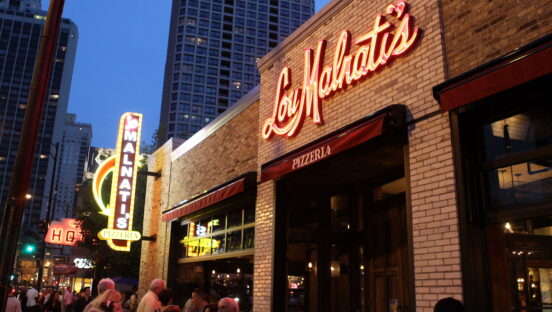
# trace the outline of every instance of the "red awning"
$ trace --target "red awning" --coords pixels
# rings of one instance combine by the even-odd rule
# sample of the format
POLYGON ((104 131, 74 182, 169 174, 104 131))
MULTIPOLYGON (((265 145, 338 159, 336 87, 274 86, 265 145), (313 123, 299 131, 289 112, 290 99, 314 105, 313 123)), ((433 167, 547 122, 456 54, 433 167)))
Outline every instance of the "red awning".
POLYGON ((304 148, 282 159, 268 164, 261 169, 261 182, 278 178, 284 175, 306 167, 332 156, 351 148, 366 142, 375 137, 380 136, 383 132, 384 121, 386 114, 382 114, 372 118, 353 127, 340 132, 332 136, 314 144, 304 148))
POLYGON ((543 76, 552 72, 552 42, 547 38, 542 38, 544 43, 532 44, 499 59, 490 62, 476 69, 445 82, 434 89, 435 96, 440 103, 442 111, 447 111, 501 92, 543 76))
POLYGON ((165 212, 162 215, 162 221, 167 222, 174 220, 198 211, 204 208, 215 204, 244 191, 245 187, 245 178, 238 180, 219 189, 213 191, 199 198, 183 204, 165 212))

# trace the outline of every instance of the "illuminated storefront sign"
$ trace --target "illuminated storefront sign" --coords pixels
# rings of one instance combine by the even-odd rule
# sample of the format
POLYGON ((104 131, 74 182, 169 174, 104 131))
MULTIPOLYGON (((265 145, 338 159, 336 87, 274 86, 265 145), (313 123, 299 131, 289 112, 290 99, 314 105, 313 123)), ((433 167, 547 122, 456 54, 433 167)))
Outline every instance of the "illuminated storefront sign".
POLYGON ((45 243, 64 245, 75 246, 78 241, 82 240, 82 236, 80 228, 76 220, 74 219, 63 219, 60 221, 54 221, 49 225, 47 234, 45 238, 45 243))
POLYGON ((142 115, 137 113, 124 113, 120 120, 116 151, 115 155, 107 159, 97 170, 93 182, 93 189, 94 197, 101 210, 101 213, 109 217, 107 228, 102 230, 98 235, 100 239, 107 240, 108 245, 114 250, 123 251, 130 251, 130 243, 140 239, 140 233, 132 230, 133 213, 134 205, 134 196, 136 184, 136 175, 138 167, 138 160, 141 129, 142 115), (106 206, 103 202, 101 195, 102 185, 110 172, 113 172, 110 203, 106 206))
POLYGON ((80 269, 88 269, 93 268, 92 262, 90 259, 82 258, 75 258, 73 261, 76 267, 80 269))
POLYGON ((269 139, 274 135, 291 137, 297 134, 301 127, 306 116, 310 116, 315 124, 323 124, 323 115, 321 107, 322 100, 330 97, 335 93, 371 75, 396 58, 402 55, 414 46, 419 36, 419 28, 411 26, 413 22, 411 17, 407 12, 407 3, 400 0, 397 4, 391 4, 386 7, 383 15, 377 15, 374 21, 372 29, 354 40, 354 44, 359 47, 354 54, 350 51, 352 38, 348 31, 344 31, 340 34, 337 42, 332 65, 323 68, 326 40, 320 40, 315 51, 309 49, 305 50, 303 87, 285 93, 292 86, 291 69, 287 67, 283 68, 278 79, 273 113, 271 117, 265 120, 262 130, 263 139, 269 139))

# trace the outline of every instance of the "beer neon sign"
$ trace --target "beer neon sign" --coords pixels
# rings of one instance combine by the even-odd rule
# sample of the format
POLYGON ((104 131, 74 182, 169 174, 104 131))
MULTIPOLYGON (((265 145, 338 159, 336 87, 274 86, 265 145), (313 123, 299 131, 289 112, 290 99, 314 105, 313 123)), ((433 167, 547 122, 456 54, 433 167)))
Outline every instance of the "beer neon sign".
POLYGON ((130 251, 130 243, 140 239, 140 233, 132 230, 133 213, 135 197, 136 177, 138 166, 139 149, 141 130, 142 115, 137 113, 124 113, 120 120, 119 130, 116 150, 116 154, 108 158, 99 167, 96 172, 93 182, 93 195, 100 209, 100 213, 109 216, 107 228, 98 233, 99 238, 107 241, 108 246, 115 250, 122 251, 130 251), (113 172, 111 191, 111 195, 109 205, 105 205, 101 197, 101 190, 104 182, 110 172, 113 172))
POLYGON ((345 30, 339 36, 335 51, 332 65, 323 67, 326 44, 326 40, 319 40, 316 50, 305 49, 303 87, 288 91, 291 86, 291 69, 287 67, 283 68, 278 79, 273 113, 271 117, 265 120, 262 130, 262 137, 267 140, 275 135, 291 137, 297 134, 301 127, 306 116, 310 116, 315 124, 323 124, 323 115, 321 107, 322 100, 330 97, 337 92, 371 75, 394 59, 404 54, 414 46, 419 36, 420 31, 418 27, 412 27, 412 17, 407 13, 407 5, 405 0, 386 6, 384 15, 378 14, 375 19, 371 30, 357 38, 354 43, 359 47, 354 54, 350 52, 352 39, 349 31, 345 30), (391 18, 397 22, 392 23, 391 18))
POLYGON ((60 221, 54 221, 49 225, 47 234, 45 238, 45 243, 64 245, 72 246, 76 246, 78 241, 82 240, 82 235, 80 227, 75 219, 63 219, 60 221))

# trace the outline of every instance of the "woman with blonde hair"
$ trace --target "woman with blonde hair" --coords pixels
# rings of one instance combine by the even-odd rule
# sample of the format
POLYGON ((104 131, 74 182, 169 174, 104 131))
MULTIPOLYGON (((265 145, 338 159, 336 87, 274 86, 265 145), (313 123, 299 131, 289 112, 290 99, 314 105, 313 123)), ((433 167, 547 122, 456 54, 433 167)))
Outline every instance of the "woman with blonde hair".
POLYGON ((90 303, 89 308, 86 312, 90 312, 98 310, 108 312, 122 312, 121 302, 123 298, 121 294, 117 290, 113 289, 107 289, 90 303))

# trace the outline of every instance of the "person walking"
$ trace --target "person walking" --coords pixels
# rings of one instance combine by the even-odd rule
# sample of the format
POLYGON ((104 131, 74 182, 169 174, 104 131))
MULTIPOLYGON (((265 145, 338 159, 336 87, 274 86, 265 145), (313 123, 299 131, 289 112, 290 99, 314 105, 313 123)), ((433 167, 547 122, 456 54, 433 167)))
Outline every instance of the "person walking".
POLYGON ((6 307, 6 312, 22 312, 21 305, 20 301, 14 296, 15 294, 15 289, 11 289, 8 293, 8 295, 6 307))
POLYGON ((161 308, 161 303, 158 297, 159 293, 165 288, 165 282, 161 279, 157 278, 152 281, 149 291, 146 293, 138 305, 137 312, 154 312, 161 308))
POLYGON ((76 301, 73 306, 73 312, 83 312, 86 306, 92 301, 91 296, 90 287, 85 287, 81 289, 79 293, 79 297, 76 301))
POLYGON ((38 291, 33 287, 35 286, 32 286, 27 290, 26 294, 27 302, 26 306, 27 308, 27 312, 39 312, 40 308, 39 308, 37 300, 39 296, 38 291))
POLYGON ((111 290, 115 289, 115 283, 112 279, 108 278, 104 278, 98 282, 98 297, 87 304, 83 311, 84 312, 88 312, 93 308, 97 308, 103 302, 99 300, 101 300, 102 294, 104 294, 107 290, 111 290))
POLYGON ((73 296, 71 286, 68 286, 65 291, 63 298, 63 304, 65 308, 65 312, 72 312, 73 296))
POLYGON ((451 297, 447 297, 449 298, 444 298, 439 300, 435 305, 434 308, 434 312, 464 312, 465 310, 463 304, 458 300, 451 297))
POLYGON ((228 297, 225 297, 220 300, 218 304, 218 312, 239 312, 239 306, 237 302, 233 299, 228 297))

